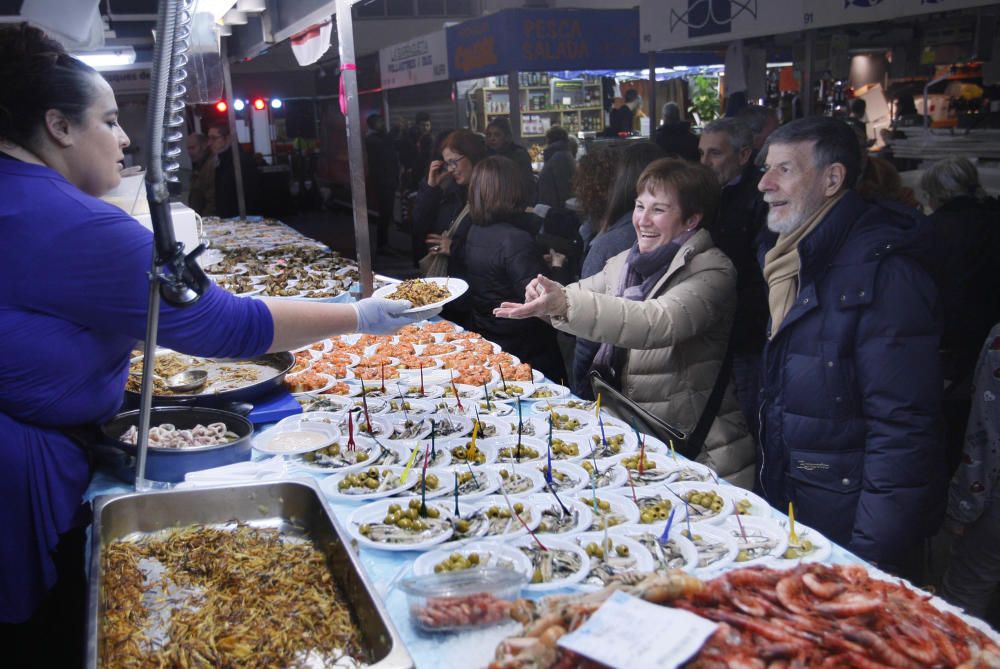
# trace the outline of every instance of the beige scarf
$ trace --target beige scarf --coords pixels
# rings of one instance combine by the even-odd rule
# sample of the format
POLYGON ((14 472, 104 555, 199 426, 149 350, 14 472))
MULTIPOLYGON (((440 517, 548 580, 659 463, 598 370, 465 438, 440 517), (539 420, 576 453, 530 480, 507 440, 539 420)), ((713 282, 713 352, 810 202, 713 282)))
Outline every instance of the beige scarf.
MULTIPOLYGON (((423 277, 443 277, 448 275, 448 263, 449 255, 433 252, 424 256, 418 263, 420 269, 423 277)), ((469 207, 467 203, 450 225, 447 231, 444 232, 442 236, 450 239, 454 236, 463 220, 469 213, 469 207)))
POLYGON ((802 225, 788 234, 781 234, 773 248, 766 253, 763 270, 763 275, 769 287, 768 299, 771 318, 771 338, 777 333, 782 322, 797 298, 799 285, 800 259, 797 246, 808 234, 814 230, 847 191, 843 191, 828 200, 802 225))

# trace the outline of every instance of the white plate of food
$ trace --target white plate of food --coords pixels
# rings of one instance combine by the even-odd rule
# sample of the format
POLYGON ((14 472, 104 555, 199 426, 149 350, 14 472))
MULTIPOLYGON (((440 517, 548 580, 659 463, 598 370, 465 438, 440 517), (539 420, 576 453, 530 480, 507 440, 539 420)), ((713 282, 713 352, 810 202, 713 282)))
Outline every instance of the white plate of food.
POLYGON ((773 520, 782 530, 785 534, 787 541, 786 549, 780 557, 779 562, 795 564, 800 563, 826 562, 832 553, 832 542, 815 529, 796 522, 795 527, 796 538, 792 538, 789 533, 789 519, 784 516, 779 516, 773 520))
POLYGON ((772 520, 764 518, 732 515, 721 525, 737 543, 737 554, 733 561, 735 566, 747 566, 764 563, 782 556, 787 548, 788 536, 784 529, 772 520))
POLYGON ((608 459, 620 464, 628 470, 631 482, 637 488, 669 482, 674 471, 670 457, 659 453, 654 453, 647 450, 645 453, 639 452, 621 453, 608 459), (640 456, 642 461, 642 465, 640 468, 640 456))
POLYGON ((473 524, 469 534, 486 538, 501 538, 505 540, 511 537, 520 536, 534 530, 541 520, 541 513, 534 505, 522 498, 506 498, 502 495, 491 495, 476 500, 473 504, 476 508, 476 512, 462 517, 473 524), (480 523, 482 528, 477 528, 480 523))
POLYGON ((639 518, 639 509, 631 500, 623 495, 610 492, 606 490, 583 490, 576 494, 576 499, 591 506, 594 518, 591 529, 601 530, 623 524, 636 523, 639 518))
POLYGON ((500 475, 502 490, 509 495, 527 495, 541 490, 544 486, 544 478, 533 466, 526 464, 506 463, 508 464, 495 464, 490 467, 500 475))
POLYGON ((491 402, 513 402, 531 395, 534 391, 534 383, 519 381, 498 381, 491 384, 487 384, 487 390, 489 398, 491 402))
POLYGON ((294 397, 306 395, 314 395, 321 394, 331 389, 338 380, 334 377, 327 374, 316 373, 310 370, 301 372, 293 375, 291 374, 285 376, 284 385, 294 397))
POLYGON ((574 493, 590 485, 590 475, 585 469, 574 463, 552 459, 551 466, 551 482, 549 482, 549 463, 544 459, 534 465, 546 481, 546 489, 554 489, 557 494, 561 495, 574 493))
POLYGON ((429 467, 439 468, 448 466, 453 462, 448 448, 441 442, 435 442, 433 449, 429 441, 385 441, 379 440, 378 442, 383 448, 383 457, 378 460, 378 464, 405 466, 413 456, 415 467, 419 461, 421 467, 426 452, 429 467), (417 456, 413 455, 414 449, 418 449, 417 456))
POLYGON ((437 412, 425 420, 432 422, 435 430, 436 438, 446 439, 453 438, 461 438, 472 434, 473 424, 472 419, 459 413, 443 412, 437 412))
POLYGON ((405 482, 402 478, 405 467, 370 466, 356 471, 337 473, 320 481, 320 487, 329 499, 340 502, 365 502, 395 495, 414 487, 418 480, 420 470, 416 465, 408 472, 405 482))
POLYGON ((451 470, 458 481, 459 497, 464 501, 473 501, 497 492, 500 486, 501 481, 499 473, 489 468, 473 468, 467 465, 465 467, 453 466, 451 470))
POLYGON ((423 460, 415 464, 411 471, 411 476, 416 476, 417 482, 414 486, 401 492, 400 496, 423 496, 427 499, 437 498, 453 493, 455 481, 455 473, 445 468, 428 468, 426 472, 427 485, 424 490, 424 473, 422 469, 423 460))
POLYGON ((532 569, 530 559, 517 549, 497 542, 475 542, 459 547, 435 550, 419 556, 414 562, 413 571, 416 576, 423 576, 435 573, 442 573, 481 568, 496 568, 513 570, 530 578, 532 569))
POLYGON ((706 483, 678 483, 667 486, 677 497, 679 517, 674 521, 686 521, 689 513, 691 522, 696 523, 706 522, 710 524, 719 524, 735 512, 736 498, 733 487, 706 483))
POLYGON ((597 453, 588 451, 586 457, 612 457, 624 453, 631 453, 639 450, 638 441, 633 431, 605 425, 603 432, 596 423, 592 428, 587 431, 590 436, 591 450, 597 453))
POLYGON ((434 310, 458 298, 468 290, 468 285, 464 280, 452 277, 429 277, 422 279, 410 279, 397 284, 387 285, 375 290, 371 296, 378 298, 402 300, 408 300, 413 305, 402 313, 417 313, 434 310))
POLYGON ((541 460, 546 457, 547 448, 545 442, 540 439, 521 435, 520 440, 516 434, 487 439, 489 445, 496 447, 497 453, 497 462, 507 463, 512 462, 524 463, 541 460))
POLYGON ((585 578, 590 568, 589 556, 583 549, 570 539, 556 537, 552 535, 541 535, 537 540, 529 536, 518 537, 507 544, 518 549, 530 559, 532 567, 529 583, 524 586, 527 591, 542 592, 576 585, 585 578))
POLYGON ((471 438, 443 439, 437 444, 438 448, 445 447, 451 455, 451 463, 456 466, 464 466, 469 463, 473 467, 490 464, 496 461, 496 447, 477 439, 473 447, 471 438))
MULTIPOLYGON (((684 514, 680 501, 663 486, 650 486, 641 488, 635 488, 635 496, 634 501, 639 509, 639 515, 638 524, 658 533, 662 533, 673 511, 675 524, 684 514)), ((631 498, 631 487, 627 486, 617 492, 631 498)))
POLYGON ((730 486, 730 491, 736 499, 736 512, 743 516, 749 516, 770 519, 773 517, 773 509, 764 499, 750 491, 734 486, 730 486))
POLYGON ((703 523, 690 525, 690 533, 687 524, 675 517, 675 523, 681 522, 678 530, 682 536, 691 540, 698 552, 698 560, 696 570, 699 574, 716 574, 730 566, 737 555, 738 550, 736 542, 724 528, 703 523))
POLYGON ((563 398, 537 401, 530 405, 530 411, 537 413, 547 414, 553 409, 560 411, 566 409, 580 410, 588 413, 593 416, 596 402, 570 397, 563 398))
POLYGON ((512 435, 516 435, 517 430, 516 421, 512 422, 489 414, 480 413, 474 420, 479 422, 478 437, 485 439, 491 439, 497 437, 504 437, 512 435))
POLYGON ((433 400, 405 399, 401 400, 397 397, 384 400, 387 404, 387 410, 405 417, 425 416, 435 413, 438 409, 433 400))
POLYGON ((558 499, 549 492, 540 492, 528 496, 529 501, 541 512, 541 520, 535 531, 539 534, 556 535, 563 537, 568 537, 589 530, 593 521, 593 513, 589 506, 572 497, 560 495, 558 499))
POLYGON ((625 525, 612 528, 609 533, 613 535, 622 535, 627 536, 642 544, 652 557, 654 562, 654 569, 659 572, 663 572, 673 569, 681 569, 691 573, 698 565, 698 552, 694 544, 681 533, 681 528, 676 525, 672 527, 667 539, 666 543, 661 542, 662 530, 653 527, 642 525, 625 525))
POLYGON ((420 499, 413 498, 409 500, 391 499, 379 500, 358 508, 348 517, 347 530, 360 545, 370 549, 393 551, 428 550, 448 540, 454 532, 452 507, 444 501, 427 501, 428 517, 422 518, 419 513, 420 499))
POLYGON ((298 469, 321 475, 347 471, 354 471, 370 465, 372 461, 376 459, 381 452, 381 448, 372 441, 356 442, 355 449, 347 449, 347 437, 342 437, 326 447, 293 456, 289 460, 290 464, 298 469))
POLYGON ((598 589, 604 587, 615 576, 627 573, 647 573, 653 571, 655 565, 652 555, 640 542, 627 535, 599 532, 588 532, 575 535, 573 539, 590 557, 590 570, 580 585, 589 589, 598 589))
POLYGON ((570 396, 570 388, 559 384, 542 382, 534 384, 534 392, 523 400, 527 401, 549 403, 570 396))
POLYGON ((609 459, 600 459, 596 461, 589 457, 577 461, 579 465, 588 472, 592 480, 596 477, 596 488, 601 489, 618 489, 628 484, 628 472, 623 466, 609 459))
MULTIPOLYGON (((553 460, 576 462, 581 461, 590 450, 588 442, 588 435, 579 433, 561 432, 559 433, 553 433, 552 444, 552 456, 553 460)), ((540 438, 548 442, 547 434, 543 434, 540 438)))
POLYGON ((253 448, 260 452, 275 455, 295 455, 312 451, 331 445, 340 437, 339 431, 334 425, 326 423, 304 423, 300 421, 281 426, 277 426, 260 434, 253 439, 253 448))

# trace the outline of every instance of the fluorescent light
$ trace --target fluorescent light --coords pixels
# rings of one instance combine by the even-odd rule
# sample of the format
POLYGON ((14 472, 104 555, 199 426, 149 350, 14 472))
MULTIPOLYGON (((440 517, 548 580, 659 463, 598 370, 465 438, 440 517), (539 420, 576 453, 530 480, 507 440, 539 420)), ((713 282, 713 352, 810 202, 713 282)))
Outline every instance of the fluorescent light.
POLYGON ((249 13, 260 13, 266 11, 266 4, 265 0, 237 0, 237 10, 249 13))
POLYGON ((227 25, 246 25, 248 22, 247 13, 233 9, 226 12, 223 18, 223 22, 227 25))
POLYGON ((198 13, 202 12, 211 14, 214 21, 218 21, 236 4, 236 0, 197 0, 194 11, 198 13))
POLYGON ((133 47, 127 45, 126 47, 101 49, 92 51, 71 54, 75 58, 96 69, 134 64, 136 59, 136 53, 133 47))
POLYGON ((766 63, 766 67, 770 68, 789 67, 793 66, 793 62, 770 62, 766 63))

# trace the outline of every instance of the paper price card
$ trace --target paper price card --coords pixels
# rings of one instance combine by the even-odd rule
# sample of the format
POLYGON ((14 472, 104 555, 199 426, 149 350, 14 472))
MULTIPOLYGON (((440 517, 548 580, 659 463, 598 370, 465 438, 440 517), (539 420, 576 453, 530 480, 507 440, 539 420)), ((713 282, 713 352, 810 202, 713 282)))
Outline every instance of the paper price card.
POLYGON ((633 669, 637 667, 653 667, 664 668, 680 666, 694 655, 717 628, 717 624, 685 611, 656 605, 619 591, 612 594, 587 622, 575 631, 563 636, 558 642, 559 646, 616 669, 633 669))

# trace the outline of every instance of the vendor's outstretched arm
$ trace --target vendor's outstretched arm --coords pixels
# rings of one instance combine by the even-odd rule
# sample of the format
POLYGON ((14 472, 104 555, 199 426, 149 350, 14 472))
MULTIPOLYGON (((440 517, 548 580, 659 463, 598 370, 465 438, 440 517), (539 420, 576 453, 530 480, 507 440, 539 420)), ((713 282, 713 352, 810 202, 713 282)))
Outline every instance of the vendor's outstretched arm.
POLYGON ((353 304, 320 303, 290 300, 264 299, 274 321, 274 336, 268 352, 284 351, 304 346, 330 336, 358 332, 377 334, 391 334, 407 324, 428 318, 438 313, 423 311, 416 315, 401 313, 411 305, 406 301, 369 298, 353 304))

